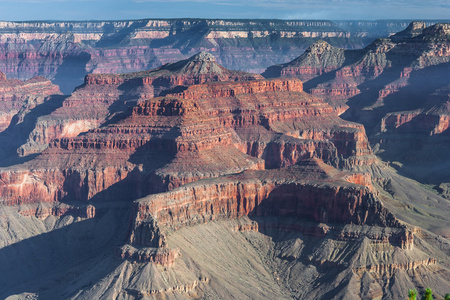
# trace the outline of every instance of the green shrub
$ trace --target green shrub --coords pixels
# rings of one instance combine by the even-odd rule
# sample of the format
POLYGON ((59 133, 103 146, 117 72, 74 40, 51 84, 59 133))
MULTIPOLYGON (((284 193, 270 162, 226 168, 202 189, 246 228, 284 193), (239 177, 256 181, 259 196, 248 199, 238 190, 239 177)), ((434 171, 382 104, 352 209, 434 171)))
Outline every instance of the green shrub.
POLYGON ((416 300, 417 294, 417 293, 416 289, 410 289, 408 293, 408 300, 416 300))
POLYGON ((416 300, 417 298, 417 293, 416 289, 412 290, 409 290, 408 295, 408 300, 416 300))
POLYGON ((422 296, 422 300, 433 300, 432 292, 431 288, 427 288, 425 291, 424 295, 422 296))

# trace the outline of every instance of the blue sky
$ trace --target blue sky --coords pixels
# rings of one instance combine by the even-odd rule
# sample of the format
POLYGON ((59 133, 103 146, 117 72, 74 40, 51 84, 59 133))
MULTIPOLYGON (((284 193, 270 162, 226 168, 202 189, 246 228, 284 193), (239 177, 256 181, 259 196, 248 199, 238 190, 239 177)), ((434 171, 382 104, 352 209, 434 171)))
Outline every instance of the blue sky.
POLYGON ((431 1, 417 0, 281 0, 198 0, 194 1, 174 0, 46 0, 0 0, 0 20, 116 20, 154 18, 266 18, 289 19, 365 19, 369 20, 380 19, 450 19, 450 0, 435 0, 431 1))

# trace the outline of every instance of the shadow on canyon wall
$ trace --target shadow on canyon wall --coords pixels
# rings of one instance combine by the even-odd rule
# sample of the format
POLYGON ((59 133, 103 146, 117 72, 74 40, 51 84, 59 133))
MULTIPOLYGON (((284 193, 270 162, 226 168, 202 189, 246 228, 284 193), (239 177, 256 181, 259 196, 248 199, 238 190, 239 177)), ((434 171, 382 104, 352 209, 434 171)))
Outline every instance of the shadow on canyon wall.
POLYGON ((64 282, 57 297, 65 298, 72 295, 84 285, 89 287, 99 281, 121 264, 121 261, 113 258, 114 248, 126 244, 131 205, 119 207, 111 208, 100 212, 102 216, 91 219, 73 222, 75 216, 67 215, 63 217, 58 228, 49 231, 18 242, 0 249, 0 297, 4 299, 11 295, 25 293, 38 293, 40 299, 55 299, 55 295, 47 295, 46 290, 54 290, 55 286, 64 282), (74 286, 67 283, 77 281, 80 285, 74 286), (71 224, 65 226, 66 222, 71 224))
POLYGON ((91 56, 88 52, 83 52, 78 55, 74 55, 65 57, 62 64, 58 67, 57 72, 53 80, 53 82, 59 86, 62 93, 66 95, 70 95, 74 91, 75 87, 79 86, 84 83, 84 78, 88 73, 86 69, 87 64, 91 60, 91 56))
POLYGON ((17 151, 19 147, 27 142, 29 135, 35 127, 37 119, 42 116, 47 115, 51 113, 62 106, 63 101, 67 98, 67 96, 53 95, 46 101, 38 105, 29 111, 27 110, 21 111, 13 117, 9 126, 9 127, 0 133, 0 143, 2 146, 0 153, 0 167, 5 167, 17 164, 23 163, 35 157, 37 155, 31 155, 24 157, 19 157, 17 151))
POLYGON ((368 81, 357 87, 361 90, 361 93, 349 99, 347 103, 351 108, 340 116, 346 120, 358 122, 364 125, 369 136, 376 133, 381 120, 387 113, 392 112, 420 109, 431 109, 427 104, 427 99, 437 90, 444 87, 450 83, 450 79, 447 74, 450 70, 450 64, 448 63, 429 67, 412 72, 408 81, 408 85, 399 89, 399 91, 389 95, 383 99, 383 105, 369 110, 365 109, 365 107, 375 104, 379 96, 379 92, 389 83, 400 77, 401 69, 393 67, 389 69, 373 80, 368 81))

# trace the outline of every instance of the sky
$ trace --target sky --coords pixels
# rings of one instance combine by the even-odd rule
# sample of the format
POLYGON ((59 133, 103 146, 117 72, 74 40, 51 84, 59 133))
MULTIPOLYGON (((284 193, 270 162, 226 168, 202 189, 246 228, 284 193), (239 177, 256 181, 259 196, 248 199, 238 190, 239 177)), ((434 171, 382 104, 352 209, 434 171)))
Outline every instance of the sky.
POLYGON ((39 0, 0 0, 0 20, 9 21, 44 20, 127 20, 153 18, 221 18, 233 19, 241 18, 284 19, 317 19, 340 20, 363 20, 396 19, 420 20, 429 19, 450 19, 450 0, 435 0, 431 1, 423 0, 240 0, 197 0, 193 1, 175 0, 39 0))

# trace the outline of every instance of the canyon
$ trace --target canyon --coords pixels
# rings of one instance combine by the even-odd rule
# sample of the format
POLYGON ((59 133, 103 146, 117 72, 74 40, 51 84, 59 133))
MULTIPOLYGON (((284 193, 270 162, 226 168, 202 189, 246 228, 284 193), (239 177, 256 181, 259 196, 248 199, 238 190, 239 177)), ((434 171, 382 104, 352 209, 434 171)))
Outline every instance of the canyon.
MULTIPOLYGON (((450 291, 450 226, 445 179, 434 190, 405 176, 400 161, 387 161, 401 153, 415 162, 422 157, 409 142, 424 136, 445 148, 448 119, 448 24, 411 23, 405 31, 394 33, 409 24, 395 21, 359 22, 239 20, 145 20, 116 22, 0 22, 0 41, 19 43, 38 49, 58 49, 44 75, 55 80, 67 65, 74 69, 70 77, 84 76, 83 82, 69 95, 63 95, 58 86, 42 76, 22 81, 8 77, 26 77, 36 71, 41 57, 29 52, 30 72, 13 68, 0 77, 5 114, 0 140, 5 146, 0 154, 0 275, 0 298, 11 299, 402 299, 414 287, 420 292, 431 286, 437 300, 450 291), (304 54, 290 63, 271 66, 261 75, 248 73, 279 61, 308 46, 304 54), (273 50, 289 40, 290 50, 273 50), (301 38, 322 39, 310 45, 301 38), (266 46, 267 54, 254 54, 266 46), (382 34, 386 37, 367 43, 382 34), (250 39, 252 45, 243 50, 250 39)), ((13 65, 14 54, 3 58, 0 63, 13 65)))
MULTIPOLYGON (((201 51, 207 51, 217 57, 218 62, 229 69, 260 73, 270 65, 288 62, 302 53, 313 41, 324 39, 334 45, 351 49, 360 48, 370 43, 373 39, 390 35, 407 27, 408 21, 341 21, 337 22, 325 21, 245 20, 173 19, 145 19, 132 21, 38 22, 0 22, 0 70, 10 78, 27 80, 35 76, 43 76, 58 84, 63 94, 70 94, 76 86, 82 84, 84 76, 90 73, 120 73, 140 71, 155 68, 167 63, 185 59, 201 51)), ((427 20, 427 25, 435 24, 427 20)))
POLYGON ((305 81, 305 89, 313 95, 320 97, 335 107, 340 108, 342 118, 364 124, 370 141, 383 160, 394 162, 393 166, 409 176, 431 186, 446 197, 449 179, 446 169, 449 161, 445 149, 448 144, 448 133, 449 69, 450 58, 449 45, 450 37, 449 24, 445 23, 428 26, 423 22, 412 22, 406 29, 387 38, 376 40, 364 49, 356 50, 348 50, 335 47, 324 41, 316 42, 301 56, 289 63, 270 67, 262 74, 266 77, 295 77, 305 81))

